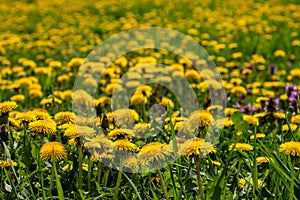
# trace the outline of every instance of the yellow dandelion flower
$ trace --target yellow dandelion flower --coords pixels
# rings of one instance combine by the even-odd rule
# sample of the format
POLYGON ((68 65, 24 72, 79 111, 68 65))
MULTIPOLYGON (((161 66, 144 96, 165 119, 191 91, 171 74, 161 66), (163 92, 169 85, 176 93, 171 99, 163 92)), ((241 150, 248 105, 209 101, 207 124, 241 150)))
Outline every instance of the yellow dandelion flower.
POLYGON ((253 115, 253 117, 258 118, 263 118, 268 115, 270 114, 267 112, 263 112, 261 113, 257 113, 253 115))
POLYGON ((88 164, 84 163, 82 163, 82 168, 84 171, 88 171, 88 164))
POLYGON ((208 128, 210 124, 213 120, 213 118, 210 112, 205 110, 200 110, 192 112, 188 120, 190 127, 195 127, 200 129, 204 129, 208 128))
POLYGON ((149 123, 139 123, 135 125, 133 129, 134 132, 136 136, 144 138, 142 137, 144 137, 150 132, 150 128, 151 124, 149 123))
MULTIPOLYGON (((256 138, 264 138, 266 135, 262 133, 257 133, 256 135, 256 138)), ((250 140, 253 140, 255 137, 254 135, 251 135, 250 138, 250 140)))
POLYGON ((17 166, 17 163, 15 161, 11 160, 0 160, 0 167, 3 168, 11 166, 12 163, 12 166, 17 166))
POLYGON ((16 109, 18 105, 17 104, 15 101, 6 101, 1 103, 0 104, 0 115, 11 112, 12 110, 16 109))
POLYGON ((285 124, 282 126, 282 130, 285 131, 289 131, 291 127, 292 132, 293 131, 295 131, 296 130, 298 125, 296 124, 294 124, 290 123, 292 124, 287 125, 289 124, 285 124))
MULTIPOLYGON (((243 151, 249 151, 253 150, 253 147, 250 145, 246 143, 236 143, 235 148, 236 149, 243 151)), ((229 150, 232 150, 234 146, 234 144, 232 144, 229 146, 229 150)))
POLYGON ((146 96, 145 96, 141 93, 136 93, 131 97, 130 102, 130 104, 136 105, 141 104, 146 104, 148 101, 146 96))
POLYGON ((257 163, 268 163, 270 159, 266 157, 257 157, 256 160, 257 163))
POLYGON ((166 97, 163 97, 160 103, 160 105, 165 106, 163 107, 167 107, 174 108, 174 104, 172 100, 166 97))
POLYGON ((294 78, 300 78, 300 69, 292 69, 290 72, 291 77, 294 78))
POLYGON ((126 125, 130 125, 130 124, 135 122, 139 120, 139 116, 137 112, 135 110, 129 109, 119 109, 115 111, 112 114, 114 120, 116 125, 119 126, 126 125))
POLYGON ((96 151, 94 154, 95 159, 105 161, 103 160, 108 161, 110 161, 114 159, 115 158, 115 154, 109 151, 108 152, 100 153, 96 151))
POLYGON ((286 55, 286 53, 282 50, 277 50, 274 52, 274 56, 277 57, 285 57, 286 55))
POLYGON ((216 166, 221 166, 221 163, 217 161, 212 161, 212 164, 216 166))
POLYGON ((108 138, 112 140, 121 139, 131 139, 134 135, 134 134, 133 130, 129 129, 115 129, 111 131, 110 131, 107 136, 108 138))
POLYGON ((182 149, 185 148, 185 149, 182 154, 184 156, 192 157, 195 156, 204 156, 213 151, 214 149, 213 145, 209 142, 204 142, 206 141, 202 138, 192 138, 194 139, 190 139, 184 142, 183 146, 182 144, 182 149))
POLYGON ((11 101, 20 102, 24 101, 25 100, 25 96, 21 94, 17 94, 19 95, 15 95, 10 98, 11 101))
MULTIPOLYGON (((259 188, 263 188, 264 186, 264 185, 261 179, 258 179, 257 182, 257 186, 258 184, 259 188)), ((253 186, 254 186, 254 182, 252 178, 250 180, 250 185, 253 186)))
POLYGON ((225 117, 224 123, 224 127, 233 126, 234 124, 232 120, 228 117, 226 119, 225 117))
POLYGON ((54 134, 56 131, 56 124, 53 120, 47 119, 45 120, 39 120, 32 122, 29 123, 28 127, 31 132, 35 134, 35 133, 44 134, 54 134))
POLYGON ((292 116, 291 123, 300 124, 300 115, 294 115, 296 116, 292 116))
POLYGON ((191 70, 187 70, 185 73, 185 76, 188 80, 193 81, 197 81, 201 80, 201 76, 199 72, 199 71, 193 69, 189 69, 191 70))
POLYGON ((133 143, 132 144, 129 140, 123 139, 119 139, 121 140, 115 140, 117 141, 113 142, 114 145, 117 150, 124 151, 137 152, 139 150, 138 146, 133 143))
POLYGON ((51 98, 43 99, 41 100, 40 104, 43 105, 52 105, 54 103, 60 104, 63 102, 61 100, 55 97, 56 98, 49 97, 51 98))
POLYGON ((274 112, 273 115, 275 118, 281 119, 285 119, 286 118, 286 114, 281 112, 274 112))
POLYGON ((29 91, 29 95, 34 97, 39 98, 43 96, 43 92, 39 89, 30 89, 29 91))
POLYGON ((130 171, 137 171, 139 167, 139 163, 136 156, 129 156, 124 162, 124 167, 128 168, 130 171))
POLYGON ((68 164, 65 165, 62 169, 65 171, 71 171, 73 169, 73 165, 68 163, 68 164))
POLYGON ((110 105, 112 100, 111 98, 106 96, 103 96, 99 98, 95 101, 95 105, 97 106, 101 106, 110 105))
POLYGON ((166 144, 164 144, 157 142, 151 142, 151 143, 144 145, 140 150, 138 154, 138 160, 140 161, 140 165, 143 166, 145 166, 149 164, 156 164, 160 166, 163 164, 163 160, 164 161, 171 155, 170 151, 165 148, 166 144))
POLYGON ((89 140, 84 143, 84 146, 89 149, 93 149, 98 150, 104 151, 103 152, 113 148, 113 142, 106 137, 105 135, 101 134, 102 135, 98 135, 89 140))
POLYGON ((280 145, 280 152, 284 152, 282 153, 289 155, 296 156, 300 157, 300 142, 290 141, 291 142, 286 142, 280 145))
POLYGON ((242 86, 235 86, 231 88, 231 93, 233 94, 242 95, 246 95, 247 94, 247 90, 242 86))
POLYGON ((50 114, 49 114, 47 110, 36 108, 38 109, 35 109, 30 112, 34 113, 32 114, 35 115, 37 120, 44 120, 48 119, 50 120, 52 118, 50 114))
POLYGON ((47 160, 54 161, 58 161, 63 159, 66 158, 67 154, 67 152, 63 145, 59 142, 48 142, 44 144, 43 144, 40 150, 40 156, 43 161, 49 161, 47 160))
POLYGON ((68 128, 64 130, 64 136, 71 138, 82 137, 84 137, 84 139, 86 139, 85 137, 91 137, 95 135, 96 130, 87 126, 82 126, 76 125, 78 126, 71 126, 68 128))
POLYGON ((238 131, 236 134, 237 136, 241 136, 242 135, 242 131, 238 131))
POLYGON ((249 123, 254 125, 257 126, 259 125, 259 120, 255 117, 251 115, 243 115, 243 120, 248 122, 249 123))
POLYGON ((247 181, 243 178, 241 179, 239 179, 238 184, 239 187, 242 188, 245 186, 246 182, 247 181))
POLYGON ((24 112, 16 114, 16 117, 14 117, 18 120, 22 122, 20 123, 28 123, 36 120, 36 115, 31 111, 27 111, 29 112, 24 112))
POLYGON ((62 125, 60 124, 70 123, 74 123, 74 113, 67 111, 63 112, 60 112, 56 114, 55 113, 54 120, 55 120, 57 124, 62 125))
POLYGON ((232 108, 225 108, 225 114, 227 115, 231 115, 235 112, 238 112, 239 110, 240 109, 232 108))

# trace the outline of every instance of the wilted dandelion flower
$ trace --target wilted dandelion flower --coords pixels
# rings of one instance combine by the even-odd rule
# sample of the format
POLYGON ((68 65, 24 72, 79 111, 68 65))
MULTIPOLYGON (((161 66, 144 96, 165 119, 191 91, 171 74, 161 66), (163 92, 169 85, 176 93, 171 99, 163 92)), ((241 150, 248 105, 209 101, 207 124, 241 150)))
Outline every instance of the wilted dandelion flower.
POLYGON ((192 157, 195 156, 204 156, 208 154, 214 150, 214 149, 213 145, 209 142, 204 142, 206 141, 202 138, 195 138, 188 140, 184 143, 182 148, 186 148, 182 154, 184 156, 192 157))
MULTIPOLYGON (((250 145, 246 143, 236 143, 235 148, 236 149, 243 151, 249 151, 253 150, 253 147, 250 145)), ((234 146, 234 144, 232 144, 229 146, 229 150, 232 150, 234 146)))
POLYGON ((53 120, 47 119, 45 120, 39 120, 32 122, 29 123, 28 127, 30 131, 34 133, 45 134, 54 134, 56 131, 56 124, 53 120))
POLYGON ((286 142, 280 145, 280 152, 284 152, 282 153, 289 155, 296 156, 300 157, 300 142, 290 141, 291 142, 286 142))
POLYGON ((64 124, 67 123, 74 123, 74 113, 67 111, 63 112, 60 112, 56 114, 55 113, 54 119, 58 125, 64 124))
POLYGON ((67 152, 63 145, 59 142, 48 142, 44 144, 43 144, 40 150, 40 156, 43 161, 49 161, 47 160, 54 161, 58 161, 63 159, 67 156, 67 152))
POLYGON ((18 106, 16 102, 12 101, 7 101, 0 103, 0 115, 11 112, 13 110, 18 106))

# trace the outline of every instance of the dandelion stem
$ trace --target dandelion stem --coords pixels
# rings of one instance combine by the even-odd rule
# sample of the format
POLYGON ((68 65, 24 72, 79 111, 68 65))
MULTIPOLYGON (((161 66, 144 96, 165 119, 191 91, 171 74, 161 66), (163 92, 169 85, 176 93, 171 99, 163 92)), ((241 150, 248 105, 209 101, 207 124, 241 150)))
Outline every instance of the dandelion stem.
POLYGON ((97 177, 97 181, 100 185, 101 180, 101 176, 102 170, 101 162, 99 160, 98 162, 98 172, 97 177))
POLYGON ((119 188, 121 183, 122 173, 123 165, 123 161, 121 161, 120 166, 118 173, 117 182, 115 187, 114 196, 114 200, 118 200, 119 188))
POLYGON ((196 165, 196 169, 198 184, 199 189, 200 197, 201 200, 204 200, 205 198, 203 187, 203 186, 200 173, 200 161, 199 157, 196 157, 195 163, 196 165))
POLYGON ((92 160, 91 162, 91 157, 90 157, 88 165, 88 191, 92 190, 91 189, 91 171, 92 171, 91 167, 93 164, 92 160))
POLYGON ((257 173, 258 175, 257 168, 257 164, 256 160, 257 154, 257 134, 256 136, 257 132, 257 126, 255 126, 254 129, 254 161, 253 159, 254 165, 253 180, 254 181, 253 196, 256 196, 256 190, 258 190, 258 180, 257 173))
POLYGON ((158 172, 160 180, 164 195, 166 200, 169 200, 168 194, 164 179, 163 178, 162 173, 160 169, 158 169, 158 172))
POLYGON ((78 189, 82 189, 82 169, 83 155, 82 148, 81 144, 79 144, 78 148, 79 158, 78 156, 79 167, 78 165, 79 170, 78 185, 78 189))
POLYGON ((291 182, 290 191, 290 195, 289 200, 293 200, 294 198, 294 178, 295 174, 294 165, 295 160, 294 162, 294 158, 292 155, 291 160, 292 158, 291 165, 291 182))
POLYGON ((55 166, 52 166, 51 171, 51 176, 49 190, 49 196, 52 197, 52 190, 54 179, 54 174, 55 176, 54 172, 55 174, 54 167, 55 166))
POLYGON ((103 180, 103 186, 106 187, 107 185, 109 174, 109 169, 106 168, 104 173, 103 180))

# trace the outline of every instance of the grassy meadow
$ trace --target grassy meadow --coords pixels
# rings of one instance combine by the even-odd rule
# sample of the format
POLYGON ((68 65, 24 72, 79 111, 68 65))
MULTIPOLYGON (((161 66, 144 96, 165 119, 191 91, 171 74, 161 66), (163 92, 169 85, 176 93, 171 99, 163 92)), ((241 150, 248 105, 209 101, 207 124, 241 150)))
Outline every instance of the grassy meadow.
MULTIPOLYGON (((186 0, 144 0, 120 1, 88 0, 53 0, 49 1, 35 0, 1 0, 0 7, 0 199, 115 199, 133 200, 138 199, 222 199, 286 199, 293 200, 300 199, 300 106, 300 1, 270 0, 231 1, 211 0, 196 1, 186 0), (214 62, 222 81, 218 81, 213 70, 206 69, 199 73, 188 59, 162 49, 139 49, 128 52, 114 59, 116 55, 109 53, 96 62, 105 68, 95 67, 85 60, 97 45, 114 35, 124 31, 147 27, 158 27, 175 30, 190 37, 207 51, 210 61, 214 62), (142 78, 171 85, 178 80, 187 80, 199 103, 199 108, 186 116, 174 91, 155 83, 141 84, 142 78), (136 69, 128 77, 124 87, 135 89, 128 101, 128 108, 114 110, 111 105, 114 91, 120 84, 123 74, 136 69), (225 91, 224 105, 211 105, 210 88, 220 92, 225 91), (89 117, 74 111, 74 105, 90 106, 97 117, 89 117), (153 63, 168 66, 169 71, 159 71, 145 65, 153 63), (215 124, 223 127, 217 134, 210 129, 215 124), (220 111, 225 115, 218 119, 214 119, 214 111, 220 111), (81 89, 74 90, 74 84, 79 76, 81 89), (79 72, 81 66, 86 63, 91 65, 85 67, 87 74, 79 72), (210 136, 217 135, 217 140, 211 141, 210 136), (156 115, 149 114, 157 108, 156 115), (162 76, 156 77, 158 71, 162 76)), ((195 63, 206 65, 205 60, 194 59, 195 63)), ((135 45, 122 40, 119 45, 135 45)), ((139 35, 140 41, 144 35, 139 35)))

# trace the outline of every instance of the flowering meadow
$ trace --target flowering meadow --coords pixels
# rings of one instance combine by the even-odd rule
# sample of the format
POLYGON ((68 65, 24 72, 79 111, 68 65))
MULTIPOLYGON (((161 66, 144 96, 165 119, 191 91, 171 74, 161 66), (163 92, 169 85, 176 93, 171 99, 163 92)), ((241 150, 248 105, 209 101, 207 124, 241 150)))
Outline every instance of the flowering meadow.
MULTIPOLYGON (((222 199, 300 199, 300 8, 300 2, 296 0, 251 0, 232 1, 210 0, 197 1, 185 0, 144 0, 138 1, 68 0, 1 0, 0 5, 0 177, 0 199, 122 199, 126 200, 145 199, 222 199), (159 27, 180 32, 190 38, 205 49, 209 55, 207 60, 191 55, 186 58, 167 50, 153 48, 135 49, 119 56, 110 51, 95 62, 87 59, 95 47, 114 35, 124 31, 148 27, 159 27), (182 103, 195 105, 184 90, 179 87, 174 91, 167 88, 180 80, 185 80, 195 95, 198 108, 185 116, 182 103), (131 96, 120 100, 129 104, 126 108, 115 109, 113 94, 119 86, 133 89, 131 96), (213 62, 216 70, 206 68, 199 72, 193 65, 205 66, 209 62, 213 62), (211 90, 219 94, 221 105, 213 104, 211 90), (146 66, 153 63, 167 66, 164 70, 146 66), (77 80, 81 80, 79 89, 73 87, 77 80), (141 80, 151 80, 149 84, 143 84, 141 80), (223 113, 222 117, 215 117, 216 112, 223 113), (92 110, 96 116, 86 115, 92 110), (185 94, 181 99, 175 94, 185 94), (222 127, 216 131, 215 126, 222 127), (127 74, 126 81, 122 78, 127 74)), ((141 34, 133 36, 139 41, 154 43, 161 38, 149 41, 141 34)), ((176 38, 172 33, 169 41, 160 41, 162 46, 169 47, 176 38)), ((122 40, 119 45, 126 47, 136 43, 122 40)))

